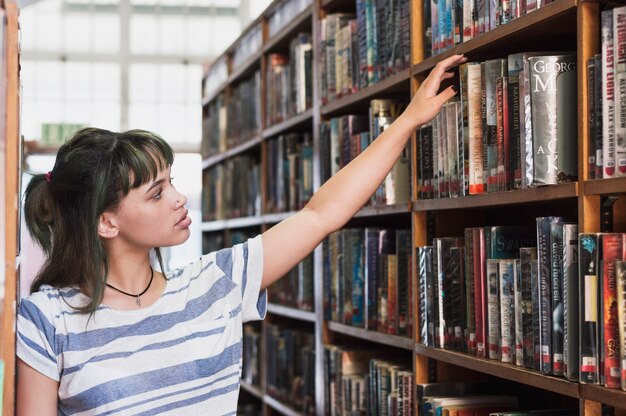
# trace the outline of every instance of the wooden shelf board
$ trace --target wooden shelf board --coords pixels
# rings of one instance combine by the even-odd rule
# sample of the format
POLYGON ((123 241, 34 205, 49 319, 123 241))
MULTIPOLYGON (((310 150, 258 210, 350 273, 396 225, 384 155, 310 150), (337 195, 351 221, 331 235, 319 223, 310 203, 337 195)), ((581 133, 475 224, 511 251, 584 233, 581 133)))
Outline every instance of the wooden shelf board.
POLYGON ((257 67, 260 67, 260 62, 262 54, 260 50, 252 55, 238 68, 234 70, 232 74, 228 78, 227 84, 231 84, 237 81, 245 75, 253 70, 257 67))
POLYGON ((203 222, 201 228, 202 232, 211 232, 222 231, 227 229, 246 228, 246 227, 259 226, 263 223, 263 217, 259 216, 253 217, 246 217, 213 221, 203 222))
POLYGON ((557 20, 565 13, 570 12, 575 19, 578 0, 558 0, 541 8, 512 21, 480 35, 463 43, 457 45, 442 53, 436 55, 416 64, 412 68, 413 75, 425 73, 434 67, 436 63, 449 56, 462 53, 467 54, 487 49, 496 49, 502 44, 511 41, 511 38, 516 38, 525 34, 530 33, 541 27, 550 27, 546 24, 553 20, 557 20))
POLYGON ((354 216, 358 218, 398 214, 409 213, 411 212, 411 202, 403 203, 385 206, 366 206, 360 209, 354 216))
POLYGON ((263 53, 267 53, 275 49, 280 44, 289 42, 291 38, 299 32, 305 31, 307 29, 311 30, 312 26, 313 5, 310 5, 298 15, 288 24, 280 30, 266 42, 262 49, 263 53))
POLYGON ((446 350, 429 347, 419 344, 415 344, 415 352, 419 355, 446 362, 457 366, 466 368, 516 382, 575 398, 579 398, 579 384, 575 382, 571 382, 563 378, 553 377, 523 368, 493 360, 478 358, 467 354, 446 350))
POLYGON ((414 343, 413 339, 401 336, 382 333, 352 326, 336 322, 328 321, 328 329, 334 332, 343 334, 362 339, 376 343, 408 350, 412 351, 414 347, 414 343))
POLYGON ((229 80, 227 80, 223 83, 210 94, 208 96, 204 97, 203 98, 202 103, 202 107, 204 107, 210 103, 212 101, 223 91, 224 91, 229 84, 229 80))
POLYGON ((243 143, 228 150, 224 152, 207 158, 203 160, 202 165, 202 169, 204 170, 214 165, 227 159, 237 155, 258 145, 263 141, 262 136, 257 135, 243 143))
POLYGON ((311 123, 313 119, 313 109, 310 109, 302 113, 289 118, 282 122, 263 130, 262 135, 264 139, 281 134, 302 125, 306 123, 311 123))
POLYGON ((581 398, 596 402, 598 402, 626 410, 626 391, 613 389, 609 389, 599 385, 580 384, 581 398))
POLYGON ((273 303, 268 303, 267 308, 267 312, 272 314, 303 321, 311 322, 316 323, 316 317, 315 312, 307 311, 302 310, 291 307, 281 305, 273 303))
POLYGON ((619 194, 626 193, 626 177, 622 177, 620 178, 601 179, 593 180, 588 180, 584 182, 584 195, 598 195, 619 194))
POLYGON ((249 393, 253 396, 261 400, 263 400, 263 394, 260 387, 254 385, 247 382, 242 379, 241 378, 240 383, 241 389, 244 390, 249 393))
POLYGON ((394 74, 375 84, 364 89, 360 90, 353 94, 347 95, 338 99, 335 99, 330 103, 321 108, 322 115, 327 116, 347 109, 356 104, 366 102, 382 94, 397 90, 401 87, 406 86, 405 90, 408 99, 409 95, 409 90, 410 68, 407 68, 395 74, 394 74))
POLYGON ((301 413, 294 410, 289 406, 283 403, 267 394, 265 394, 263 398, 265 404, 269 405, 273 409, 286 416, 302 416, 301 413))
POLYGON ((578 182, 546 186, 526 189, 483 194, 464 197, 452 198, 427 199, 417 200, 413 201, 413 211, 430 211, 459 209, 501 206, 532 203, 574 198, 578 197, 578 182))

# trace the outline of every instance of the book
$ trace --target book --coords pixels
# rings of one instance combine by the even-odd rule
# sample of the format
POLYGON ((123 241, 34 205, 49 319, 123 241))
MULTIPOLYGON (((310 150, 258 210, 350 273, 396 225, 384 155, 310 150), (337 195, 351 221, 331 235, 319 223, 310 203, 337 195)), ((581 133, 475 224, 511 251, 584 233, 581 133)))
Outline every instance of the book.
POLYGON ((621 382, 621 389, 626 391, 626 261, 616 261, 615 265, 617 282, 618 317, 619 333, 620 364, 621 382))
POLYGON ((576 224, 563 224, 563 288, 564 338, 564 343, 563 347, 564 355, 564 374, 567 379, 571 381, 578 381, 579 377, 579 304, 578 296, 579 290, 578 226, 576 224))
POLYGON ((533 290, 534 277, 531 271, 533 261, 536 269, 537 247, 522 247, 520 250, 520 267, 518 292, 520 292, 521 300, 519 306, 516 311, 518 318, 515 325, 517 330, 517 322, 521 320, 521 326, 518 331, 522 339, 516 341, 517 345, 521 343, 521 352, 518 348, 516 355, 517 359, 520 354, 523 367, 534 369, 534 333, 533 324, 537 321, 537 317, 533 307, 535 296, 533 290))
POLYGON ((501 353, 501 361, 507 363, 515 363, 515 298, 514 287, 516 276, 515 260, 509 259, 500 260, 498 266, 499 287, 500 319, 501 327, 500 331, 501 337, 500 345, 501 353))
POLYGON ((599 384, 599 342, 598 329, 599 281, 599 255, 598 236, 594 234, 582 233, 579 238, 580 301, 581 308, 580 319, 580 382, 586 384, 599 384))
POLYGON ((563 223, 557 222, 553 222, 549 224, 550 237, 549 260, 551 280, 550 285, 552 315, 552 374, 560 376, 564 374, 564 317, 563 282, 563 223))
POLYGON ((576 180, 577 176, 577 155, 575 138, 577 137, 576 113, 577 109, 576 66, 576 57, 572 55, 554 55, 529 57, 531 106, 533 145, 533 179, 530 185, 541 185, 561 183, 576 180))
POLYGON ((601 50, 602 62, 601 69, 602 89, 604 93, 602 97, 603 157, 603 178, 611 178, 615 176, 615 79, 614 56, 613 21, 613 10, 609 9, 601 11, 601 50))
POLYGON ((603 365, 600 373, 604 380, 604 386, 610 388, 621 388, 621 383, 620 378, 619 333, 617 297, 617 286, 615 264, 616 261, 622 260, 623 252, 623 235, 620 233, 603 233, 601 236, 602 243, 601 266, 602 277, 601 294, 602 306, 601 315, 602 317, 601 328, 602 337, 601 342, 601 354, 603 365))
POLYGON ((501 360, 501 337, 499 295, 499 266, 500 260, 492 259, 488 258, 486 265, 487 289, 487 328, 488 350, 488 358, 496 360, 501 360))
POLYGON ((616 176, 622 177, 626 175, 626 6, 621 6, 613 9, 613 28, 614 50, 614 62, 615 80, 614 84, 615 124, 615 158, 616 176))

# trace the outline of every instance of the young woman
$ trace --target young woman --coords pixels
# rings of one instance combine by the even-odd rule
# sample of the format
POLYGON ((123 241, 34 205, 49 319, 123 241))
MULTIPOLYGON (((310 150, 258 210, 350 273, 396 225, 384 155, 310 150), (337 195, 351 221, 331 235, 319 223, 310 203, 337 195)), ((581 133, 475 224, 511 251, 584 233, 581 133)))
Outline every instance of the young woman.
POLYGON ((241 365, 242 322, 264 318, 266 305, 265 289, 309 254, 328 234, 341 228, 371 196, 393 166, 414 130, 434 117, 443 104, 456 93, 451 87, 437 95, 441 81, 452 76, 448 69, 466 60, 459 54, 441 61, 426 79, 403 114, 358 157, 321 187, 303 210, 246 243, 206 255, 189 265, 166 276, 151 267, 150 252, 154 249, 160 262, 159 248, 183 243, 189 236, 190 221, 185 206, 186 198, 172 186, 170 175, 173 153, 169 146, 156 135, 140 130, 118 133, 92 128, 82 129, 60 148, 53 171, 33 178, 25 193, 25 217, 30 232, 47 254, 47 260, 31 288, 33 293, 19 304, 17 348, 18 362, 17 415, 121 415, 188 414, 235 415, 241 365))

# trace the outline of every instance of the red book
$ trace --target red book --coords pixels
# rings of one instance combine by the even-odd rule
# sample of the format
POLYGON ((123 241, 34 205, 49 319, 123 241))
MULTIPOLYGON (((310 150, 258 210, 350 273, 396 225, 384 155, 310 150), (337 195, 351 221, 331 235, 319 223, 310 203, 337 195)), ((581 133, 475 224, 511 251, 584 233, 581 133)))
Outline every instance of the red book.
POLYGON ((615 269, 615 260, 622 260, 623 252, 623 242, 624 236, 620 233, 608 233, 602 235, 602 280, 603 336, 602 343, 604 382, 604 386, 617 389, 621 387, 620 361, 619 340, 618 307, 617 302, 617 285, 615 269))

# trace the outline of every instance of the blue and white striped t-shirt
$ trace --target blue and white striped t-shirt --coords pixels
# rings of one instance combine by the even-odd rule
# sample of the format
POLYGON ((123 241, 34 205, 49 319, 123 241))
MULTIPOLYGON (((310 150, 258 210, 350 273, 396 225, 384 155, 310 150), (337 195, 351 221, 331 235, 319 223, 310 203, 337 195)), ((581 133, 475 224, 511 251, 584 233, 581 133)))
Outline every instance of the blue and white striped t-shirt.
POLYGON ((61 290, 46 286, 22 301, 18 307, 17 356, 41 373, 59 382, 59 415, 234 415, 236 411, 242 355, 242 322, 263 319, 266 309, 266 292, 260 293, 263 262, 261 236, 242 244, 203 256, 200 260, 170 274, 163 294, 155 303, 143 309, 119 312, 101 304, 93 316, 77 313, 70 305, 85 302, 86 298, 75 289, 67 288, 61 290))

